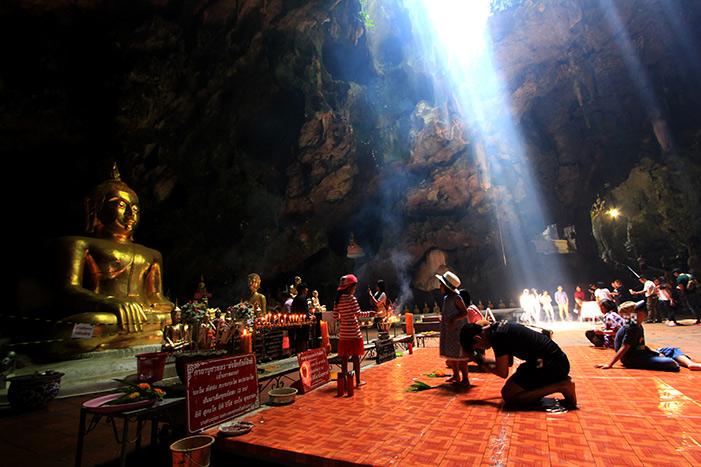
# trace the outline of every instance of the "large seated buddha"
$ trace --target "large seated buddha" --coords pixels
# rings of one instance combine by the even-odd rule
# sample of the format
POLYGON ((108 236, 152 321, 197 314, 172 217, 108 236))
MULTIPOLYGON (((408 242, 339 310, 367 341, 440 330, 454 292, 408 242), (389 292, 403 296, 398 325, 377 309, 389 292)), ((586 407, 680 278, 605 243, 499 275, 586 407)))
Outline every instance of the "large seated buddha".
POLYGON ((60 319, 61 323, 45 334, 51 334, 58 339, 46 350, 52 354, 68 354, 107 348, 118 348, 150 343, 161 344, 163 327, 169 323, 174 304, 162 294, 162 258, 160 252, 133 242, 133 235, 140 218, 140 208, 137 194, 121 180, 115 165, 111 179, 99 184, 87 201, 87 236, 72 236, 58 239, 58 302, 51 312, 54 319, 60 319), (72 323, 88 323, 93 325, 92 338, 76 338, 72 323))

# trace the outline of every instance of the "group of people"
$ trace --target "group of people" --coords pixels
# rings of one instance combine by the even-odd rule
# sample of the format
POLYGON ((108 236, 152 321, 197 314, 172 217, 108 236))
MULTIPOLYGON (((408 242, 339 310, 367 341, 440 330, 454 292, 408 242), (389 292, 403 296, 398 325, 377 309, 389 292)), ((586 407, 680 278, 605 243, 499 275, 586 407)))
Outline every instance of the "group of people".
MULTIPOLYGON (((558 316, 560 321, 571 320, 569 309, 570 305, 568 294, 564 290, 562 286, 558 286, 552 297, 546 289, 539 293, 537 289, 524 289, 520 297, 520 306, 523 311, 522 321, 533 324, 543 321, 547 321, 552 322, 556 321, 553 305, 553 297, 558 308, 558 316), (541 314, 541 310, 544 313, 543 320, 541 314)), ((581 288, 577 287, 575 294, 575 301, 579 295, 578 292, 581 292, 581 288)), ((581 303, 579 308, 575 307, 575 311, 581 309, 581 303)))
POLYGON ((675 326, 679 324, 676 319, 678 313, 688 313, 696 316, 696 324, 701 324, 701 309, 698 285, 698 281, 693 275, 683 272, 679 269, 675 269, 670 277, 661 276, 650 278, 645 275, 638 277, 643 289, 637 291, 630 289, 629 293, 635 297, 644 297, 648 314, 646 321, 650 323, 660 323, 664 321, 670 326, 675 326))
POLYGON ((643 324, 648 317, 648 305, 646 300, 624 302, 619 306, 611 300, 606 300, 602 302, 607 311, 603 318, 604 324, 604 330, 599 333, 588 331, 587 337, 595 346, 612 348, 616 352, 608 363, 596 365, 603 369, 610 369, 619 361, 627 368, 663 371, 680 371, 680 366, 695 370, 701 370, 701 363, 697 363, 680 349, 676 347, 661 347, 654 350, 646 346, 643 324))
MULTIPOLYGON (((594 301, 598 303, 603 315, 609 310, 601 304, 609 300, 618 306, 627 301, 633 301, 637 298, 644 298, 648 312, 647 323, 660 323, 664 321, 671 326, 678 325, 676 317, 679 313, 690 314, 696 317, 696 324, 701 324, 701 299, 697 278, 676 268, 669 277, 662 276, 656 277, 640 276, 639 280, 642 285, 642 290, 626 289, 621 279, 615 279, 610 284, 610 288, 603 282, 590 285, 587 293, 577 284, 573 293, 572 311, 577 319, 582 320, 582 306, 585 301, 594 301)), ((553 306, 553 298, 558 310, 559 321, 571 321, 569 296, 560 284, 552 296, 545 290, 539 293, 538 289, 524 289, 520 297, 520 305, 523 312, 521 320, 533 324, 543 321, 554 322, 556 318, 553 306)))
MULTIPOLYGON (((562 394, 564 407, 575 408, 577 403, 575 384, 569 376, 570 364, 566 355, 548 334, 524 324, 502 321, 488 321, 471 301, 469 292, 460 288, 462 282, 455 273, 449 271, 435 276, 442 296, 439 353, 453 373, 446 381, 464 387, 470 386, 467 363, 474 361, 485 371, 506 379, 500 393, 507 405, 519 407, 535 404, 544 396, 557 393, 562 394), (513 364, 515 357, 523 361, 511 375, 509 369, 513 364), (485 357, 485 349, 493 348, 494 359, 485 357)), ((659 290, 666 289, 641 276, 642 290, 625 290, 621 280, 612 281, 612 290, 599 284, 589 292, 602 310, 603 329, 588 331, 587 336, 595 346, 613 348, 615 352, 608 363, 596 365, 604 370, 610 368, 620 361, 624 367, 665 371, 679 371, 681 366, 694 370, 701 370, 701 365, 677 347, 663 347, 653 350, 646 346, 643 325, 647 321, 649 308, 659 303, 659 290), (645 294, 645 299, 635 302, 632 297, 645 294)), ((347 371, 348 361, 352 360, 358 386, 364 384, 360 378, 360 358, 365 350, 357 318, 374 316, 376 312, 362 312, 354 295, 358 279, 352 274, 341 277, 334 305, 334 316, 340 323, 339 353, 343 372, 347 371)), ((556 293, 561 320, 569 319, 569 301, 561 286, 556 293)), ((580 309, 586 297, 580 286, 575 293, 575 307, 580 309)), ((676 283, 677 294, 685 290, 693 278, 689 276, 676 283)), ((534 293, 529 290, 523 294, 538 297, 538 303, 548 302, 546 293, 534 293)), ((554 320, 554 309, 549 313, 544 306, 547 319, 554 320)), ((530 315, 535 322, 539 320, 537 316, 530 315)))
POLYGON ((651 278, 645 274, 637 277, 642 288, 638 290, 626 289, 619 278, 611 282, 611 289, 601 282, 590 287, 590 300, 596 301, 605 316, 611 306, 610 302, 620 307, 624 302, 644 300, 648 315, 645 322, 652 323, 660 323, 665 322, 670 326, 675 326, 679 324, 676 319, 679 313, 688 314, 696 317, 696 324, 701 324, 701 306, 699 306, 699 297, 697 281, 692 275, 677 269, 669 277, 661 276, 651 278))
POLYGON ((467 362, 474 361, 485 371, 507 380, 501 390, 504 401, 510 406, 528 406, 536 403, 544 396, 555 393, 562 393, 564 406, 575 408, 577 403, 575 385, 569 376, 570 365, 566 355, 548 335, 521 324, 504 321, 490 322, 484 318, 478 308, 471 304, 469 292, 460 289, 461 282, 457 275, 449 271, 436 276, 443 298, 441 313, 440 354, 454 374, 447 380, 461 386, 469 386, 467 362), (509 378, 509 369, 513 364, 514 357, 524 360, 509 378), (484 356, 485 349, 493 348, 495 359, 489 359, 484 356))
POLYGON ((284 313, 301 314, 308 315, 317 311, 321 311, 323 308, 319 300, 319 294, 317 290, 313 290, 309 297, 309 287, 299 276, 295 276, 293 284, 290 285, 288 290, 284 293, 284 299, 282 307, 284 313))

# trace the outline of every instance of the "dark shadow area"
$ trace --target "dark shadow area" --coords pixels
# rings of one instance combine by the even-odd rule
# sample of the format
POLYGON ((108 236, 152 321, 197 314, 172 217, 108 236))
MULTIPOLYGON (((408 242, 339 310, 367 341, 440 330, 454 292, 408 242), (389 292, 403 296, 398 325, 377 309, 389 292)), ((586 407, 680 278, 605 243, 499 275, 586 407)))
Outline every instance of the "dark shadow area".
POLYGON ((482 400, 465 400, 461 402, 467 406, 478 406, 476 407, 486 406, 500 408, 503 406, 503 402, 500 397, 495 400, 486 399, 482 400))

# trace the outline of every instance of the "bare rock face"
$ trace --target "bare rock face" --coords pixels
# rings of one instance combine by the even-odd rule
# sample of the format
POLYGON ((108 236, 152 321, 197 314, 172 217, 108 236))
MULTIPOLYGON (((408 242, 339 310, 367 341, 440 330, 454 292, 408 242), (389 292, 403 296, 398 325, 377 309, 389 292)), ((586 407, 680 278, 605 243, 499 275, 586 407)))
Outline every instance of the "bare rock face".
POLYGON ((431 175, 431 183, 425 186, 421 186, 410 189, 406 196, 408 213, 432 213, 449 212, 468 205, 470 198, 468 179, 469 175, 468 168, 447 168, 434 171, 431 175))
POLYGON ((663 268, 684 267, 690 270, 699 271, 698 252, 698 238, 701 231, 701 220, 689 214, 701 208, 701 195, 698 189, 692 188, 701 175, 701 166, 695 161, 683 156, 670 156, 663 162, 656 162, 646 158, 631 170, 626 180, 612 189, 602 201, 604 207, 598 212, 593 210, 592 218, 597 240, 604 259, 609 262, 631 263, 641 258, 649 265, 663 268), (621 213, 619 218, 613 219, 605 214, 610 207, 616 207, 621 213))
POLYGON ((425 101, 418 102, 413 114, 414 127, 413 142, 408 167, 411 171, 429 168, 436 166, 452 164, 460 154, 465 152, 467 148, 464 129, 461 123, 457 119, 447 123, 441 116, 439 109, 431 106, 425 101))
POLYGON ((354 159, 354 152, 352 130, 348 124, 332 112, 321 112, 304 124, 300 132, 298 162, 293 164, 288 171, 288 184, 286 196, 286 213, 308 213, 313 210, 321 210, 324 205, 332 204, 349 197, 358 171, 354 159))
MULTIPOLYGON (((204 3, 161 0, 134 5, 118 2, 43 2, 13 0, 0 13, 0 42, 5 63, 0 80, 0 145, 21 165, 20 173, 34 173, 37 199, 49 199, 58 192, 69 206, 59 214, 27 199, 17 219, 35 243, 81 230, 83 193, 104 179, 113 159, 118 161, 125 179, 140 194, 144 212, 139 241, 163 251, 166 283, 172 297, 187 298, 201 273, 222 302, 238 300, 245 291, 245 276, 254 270, 263 276, 263 291, 273 295, 298 274, 330 296, 339 275, 355 270, 413 282, 417 290, 428 292, 436 250, 446 259, 440 262, 460 271, 464 282, 488 290, 504 272, 496 218, 530 217, 525 178, 532 171, 550 222, 576 226, 584 264, 597 256, 589 212, 596 195, 624 182, 645 157, 659 164, 679 153, 685 162, 699 155, 693 136, 701 126, 698 56, 701 4, 695 1, 623 0, 615 2, 592 0, 521 1, 490 17, 494 59, 509 95, 508 105, 493 108, 495 118, 511 118, 522 131, 525 161, 515 157, 515 149, 498 144, 499 134, 488 134, 478 143, 438 89, 449 89, 412 44, 414 30, 404 5, 396 0, 363 2, 375 26, 364 23, 359 1, 214 0, 204 3), (355 262, 347 258, 345 248, 351 232, 368 254, 355 262), (497 158, 505 169, 496 181, 487 176, 489 158, 497 158), (36 212, 47 212, 39 227, 36 212), (35 171, 39 160, 46 170, 35 171)), ((678 217, 670 215, 659 232, 676 239, 678 217)), ((675 241, 676 250, 695 246, 693 229, 675 241)), ((677 181, 678 165, 668 178, 677 181)), ((696 205, 689 218, 700 218, 696 205)), ((639 249, 654 248, 643 241, 639 249)))

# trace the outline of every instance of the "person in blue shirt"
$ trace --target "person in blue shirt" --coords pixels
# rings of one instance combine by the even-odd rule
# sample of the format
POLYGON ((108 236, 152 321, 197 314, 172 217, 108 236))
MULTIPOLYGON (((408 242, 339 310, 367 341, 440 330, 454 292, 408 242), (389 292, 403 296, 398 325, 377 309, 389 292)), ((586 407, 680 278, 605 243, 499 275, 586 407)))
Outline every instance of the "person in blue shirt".
MULTIPOLYGON (((680 365, 693 370, 701 370, 701 364, 694 361, 677 347, 665 347, 654 350, 646 346, 642 323, 647 317, 646 301, 640 301, 635 306, 627 308, 636 316, 630 319, 617 333, 615 339, 615 347, 616 353, 609 363, 596 365, 600 369, 610 369, 620 360, 624 367, 634 369, 639 369, 674 372, 680 371, 680 365)), ((621 309, 622 313, 627 314, 621 309)))

